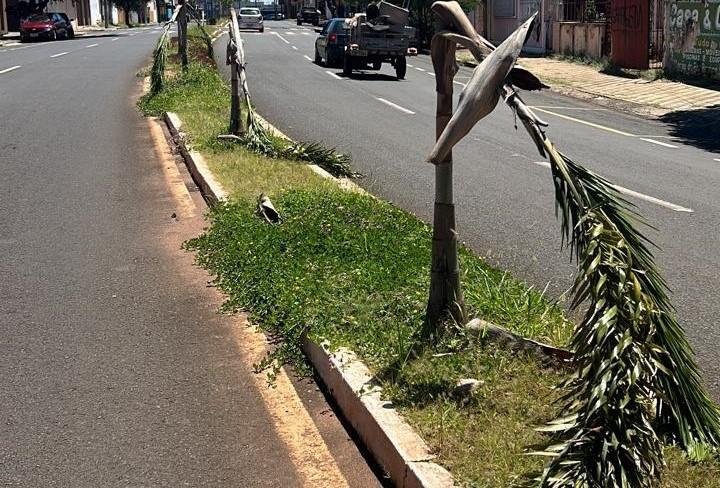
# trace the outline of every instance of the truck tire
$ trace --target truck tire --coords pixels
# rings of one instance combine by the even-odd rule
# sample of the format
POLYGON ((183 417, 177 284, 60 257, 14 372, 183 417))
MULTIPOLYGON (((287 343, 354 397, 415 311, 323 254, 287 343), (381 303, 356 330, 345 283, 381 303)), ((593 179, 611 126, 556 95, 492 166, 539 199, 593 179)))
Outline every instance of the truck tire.
POLYGON ((347 54, 344 55, 343 64, 343 75, 347 77, 350 77, 352 73, 352 57, 347 54))
POLYGON ((404 79, 406 75, 407 65, 405 56, 401 56, 396 59, 395 66, 396 76, 398 80, 404 79))
POLYGON ((314 61, 316 65, 321 65, 322 63, 322 58, 316 46, 315 51, 314 61))

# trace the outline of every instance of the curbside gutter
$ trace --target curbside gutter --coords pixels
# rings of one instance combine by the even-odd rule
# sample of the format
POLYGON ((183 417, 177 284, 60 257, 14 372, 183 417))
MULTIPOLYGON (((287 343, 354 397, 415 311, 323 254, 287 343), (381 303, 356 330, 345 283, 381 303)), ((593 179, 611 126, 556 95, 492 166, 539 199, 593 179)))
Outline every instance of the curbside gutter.
MULTIPOLYGON (((434 456, 425 442, 400 415, 394 408, 391 402, 381 399, 381 389, 374 381, 369 369, 350 351, 343 348, 333 353, 306 338, 302 347, 304 352, 342 412, 375 460, 381 465, 398 488, 448 488, 456 486, 450 472, 433 462, 434 456)), ((228 193, 212 173, 206 162, 199 153, 187 149, 183 141, 182 124, 177 115, 171 112, 165 112, 164 119, 173 139, 184 159, 193 179, 211 204, 228 199, 228 193)), ((316 166, 318 175, 337 181, 343 187, 342 179, 338 179, 316 166)), ((264 123, 278 134, 282 134, 265 121, 264 123)))

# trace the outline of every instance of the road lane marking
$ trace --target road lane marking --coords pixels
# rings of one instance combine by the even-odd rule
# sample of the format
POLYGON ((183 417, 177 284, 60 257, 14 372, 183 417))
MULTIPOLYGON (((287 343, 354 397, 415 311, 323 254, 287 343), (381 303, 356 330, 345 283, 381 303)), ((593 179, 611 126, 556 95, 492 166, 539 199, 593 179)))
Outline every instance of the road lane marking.
POLYGON ((532 108, 557 109, 555 110, 572 110, 593 111, 609 111, 605 108, 592 108, 578 107, 556 106, 549 106, 539 105, 537 106, 532 106, 532 108))
POLYGON ((414 116, 415 112, 389 101, 385 99, 380 97, 376 97, 377 100, 404 113, 409 114, 414 116))
POLYGON ((290 43, 290 42, 277 32, 275 32, 271 33, 275 35, 279 38, 284 42, 289 45, 290 43))
POLYGON ((293 45, 292 47, 291 45, 292 49, 297 50, 299 49, 297 47, 293 45))
POLYGON ((339 80, 342 80, 345 79, 332 72, 328 70, 326 70, 325 73, 326 73, 332 77, 339 80))
POLYGON ((568 120, 585 125, 617 134, 629 137, 634 137, 634 135, 630 133, 615 129, 605 126, 566 115, 558 113, 535 106, 529 107, 534 110, 559 117, 568 120))
POLYGON ((426 70, 422 68, 418 67, 414 67, 414 69, 422 72, 425 72, 426 70))
POLYGON ((639 139, 644 141, 647 142, 666 147, 671 148, 678 148, 678 146, 670 144, 655 140, 647 138, 640 137, 639 139))
POLYGON ((1 70, 0 69, 0 74, 4 74, 18 69, 21 68, 21 65, 17 65, 15 66, 1 70))
POLYGON ((68 52, 62 52, 50 56, 50 58, 55 58, 68 54, 68 52))
POLYGON ((306 31, 306 32, 301 33, 304 35, 312 35, 310 33, 306 31))
POLYGON ((714 158, 713 157, 714 161, 719 162, 720 162, 720 158, 714 158))
POLYGON ((312 62, 313 61, 308 55, 304 55, 304 58, 307 60, 312 62))
MULTIPOLYGON (((609 184, 620 193, 646 201, 672 210, 677 212, 694 213, 694 210, 648 195, 614 184, 609 184)), ((548 168, 552 168, 549 162, 543 161, 533 161, 534 164, 548 168)))
POLYGON ((461 86, 465 87, 465 84, 462 83, 458 81, 453 81, 453 83, 461 86))
POLYGON ((95 43, 93 44, 87 45, 86 48, 90 48, 98 46, 100 44, 95 43))
POLYGON ((121 38, 117 37, 113 37, 115 38, 110 39, 111 42, 116 41, 121 38))
POLYGON ((407 63, 409 64, 406 64, 407 67, 414 68, 414 65, 407 63))
POLYGON ((435 73, 430 72, 426 72, 427 74, 434 77, 436 76, 435 73))

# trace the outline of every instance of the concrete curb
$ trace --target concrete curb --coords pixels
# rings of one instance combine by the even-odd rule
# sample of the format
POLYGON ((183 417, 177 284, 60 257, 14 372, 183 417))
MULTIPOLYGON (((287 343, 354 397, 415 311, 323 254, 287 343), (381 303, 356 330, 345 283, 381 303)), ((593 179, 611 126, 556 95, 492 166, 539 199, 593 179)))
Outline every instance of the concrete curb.
MULTIPOLYGON (((454 480, 448 471, 432 461, 434 457, 427 445, 393 407, 391 402, 382 400, 381 389, 376 384, 369 370, 351 351, 344 349, 331 353, 316 343, 306 339, 303 345, 303 350, 333 398, 374 459, 381 465, 398 488, 449 488, 455 486, 454 480)), ((183 141, 182 124, 176 113, 166 112, 164 119, 173 138, 179 149, 194 180, 209 201, 215 203, 228 198, 228 193, 214 176, 200 154, 187 149, 183 141)), ((340 181, 320 168, 321 176, 335 180, 342 186, 340 181)), ((282 134, 265 121, 264 123, 278 134, 282 134)))

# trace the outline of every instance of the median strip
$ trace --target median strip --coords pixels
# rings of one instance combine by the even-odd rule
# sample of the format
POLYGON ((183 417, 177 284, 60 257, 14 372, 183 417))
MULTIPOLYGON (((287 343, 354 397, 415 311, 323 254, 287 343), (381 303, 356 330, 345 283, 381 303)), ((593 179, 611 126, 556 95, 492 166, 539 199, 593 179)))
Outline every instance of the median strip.
POLYGON ((413 115, 416 113, 413 111, 408 109, 394 103, 385 99, 380 97, 376 97, 377 100, 395 109, 407 114, 413 115))

